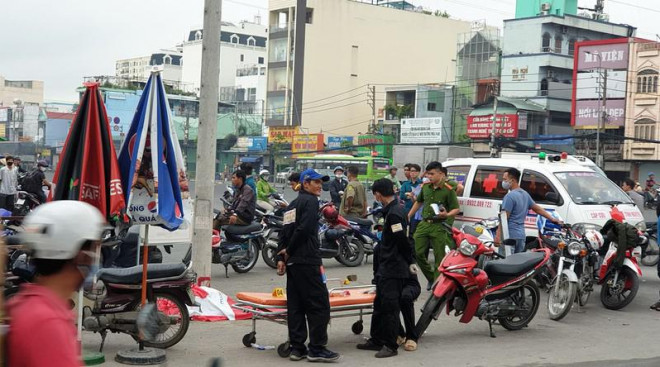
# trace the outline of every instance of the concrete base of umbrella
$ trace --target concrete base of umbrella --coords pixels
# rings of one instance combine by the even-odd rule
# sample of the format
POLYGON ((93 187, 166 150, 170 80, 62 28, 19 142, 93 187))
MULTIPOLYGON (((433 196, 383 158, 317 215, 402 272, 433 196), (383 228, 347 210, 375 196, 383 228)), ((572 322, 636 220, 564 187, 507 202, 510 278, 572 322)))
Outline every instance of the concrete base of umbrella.
POLYGON ((166 354, 164 350, 152 348, 137 347, 132 349, 118 352, 115 357, 115 361, 123 364, 134 365, 156 365, 166 363, 166 354))

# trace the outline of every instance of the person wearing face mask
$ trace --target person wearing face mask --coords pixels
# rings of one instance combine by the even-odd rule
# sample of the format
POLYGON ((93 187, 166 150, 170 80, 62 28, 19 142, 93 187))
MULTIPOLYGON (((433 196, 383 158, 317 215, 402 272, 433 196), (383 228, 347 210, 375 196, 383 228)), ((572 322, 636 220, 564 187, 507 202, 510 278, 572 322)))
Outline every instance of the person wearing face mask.
POLYGON ((39 202, 43 204, 46 200, 46 196, 43 187, 46 186, 50 191, 53 185, 47 180, 44 172, 49 165, 45 160, 39 160, 36 168, 28 174, 24 178, 21 185, 22 190, 27 192, 36 196, 39 202))
POLYGON ((17 191, 18 181, 18 171, 14 165, 14 161, 12 156, 8 155, 5 158, 6 165, 0 169, 0 207, 13 212, 14 204, 14 197, 17 191))
POLYGON ((329 188, 331 199, 336 208, 340 207, 342 199, 342 196, 349 182, 344 178, 344 170, 342 166, 338 166, 334 168, 335 179, 329 184, 329 188))
MULTIPOLYGON (((509 235, 509 239, 516 240, 514 253, 524 252, 525 246, 525 233, 524 222, 530 209, 546 218, 550 221, 556 224, 561 224, 562 222, 554 217, 539 205, 535 203, 529 194, 519 186, 519 182, 521 175, 520 171, 514 168, 510 168, 505 171, 502 180, 502 188, 509 191, 504 197, 502 203, 502 209, 506 211, 509 235)), ((501 225, 498 229, 496 237, 496 245, 500 244, 502 239, 501 230, 501 225)))
POLYGON ((23 367, 52 366, 81 366, 80 346, 77 341, 77 334, 69 302, 72 294, 93 277, 99 253, 101 236, 105 226, 105 219, 98 209, 84 202, 64 200, 47 203, 37 207, 23 221, 24 231, 20 235, 23 243, 31 252, 31 257, 36 273, 35 282, 21 285, 21 289, 5 306, 10 321, 6 348, 9 366, 23 367))

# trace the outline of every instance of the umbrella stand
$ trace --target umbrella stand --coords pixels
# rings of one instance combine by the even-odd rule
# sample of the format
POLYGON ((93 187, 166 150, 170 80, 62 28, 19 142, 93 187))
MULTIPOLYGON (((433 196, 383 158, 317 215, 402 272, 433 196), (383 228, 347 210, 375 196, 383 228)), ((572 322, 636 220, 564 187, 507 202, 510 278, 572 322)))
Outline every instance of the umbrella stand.
MULTIPOLYGON (((118 352, 114 360, 122 364, 139 365, 150 365, 161 364, 166 361, 166 354, 164 350, 152 348, 145 348, 141 332, 139 332, 139 337, 138 348, 118 352)), ((149 231, 150 225, 145 225, 145 235, 142 246, 143 246, 142 276, 141 291, 141 306, 143 309, 147 301, 147 284, 149 231)), ((139 247, 138 245, 137 255, 139 263, 139 247)))

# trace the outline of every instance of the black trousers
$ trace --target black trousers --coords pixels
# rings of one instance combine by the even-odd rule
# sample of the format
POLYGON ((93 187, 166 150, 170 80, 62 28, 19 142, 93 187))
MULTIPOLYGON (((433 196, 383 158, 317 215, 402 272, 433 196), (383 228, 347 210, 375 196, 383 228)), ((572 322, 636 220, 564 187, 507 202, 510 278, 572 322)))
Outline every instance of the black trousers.
POLYGON ((309 332, 309 350, 316 351, 323 349, 326 345, 328 340, 327 333, 327 327, 330 320, 330 308, 328 290, 322 278, 321 270, 319 265, 292 264, 287 266, 287 305, 289 340, 292 348, 301 351, 306 350, 305 343, 309 332))
POLYGON ((386 278, 380 277, 376 287, 376 296, 374 300, 374 304, 370 332, 372 341, 376 344, 386 346, 393 350, 397 350, 398 346, 396 342, 400 327, 400 320, 399 316, 400 310, 400 302, 403 289, 406 280, 401 278, 386 278))
POLYGON ((416 332, 415 323, 415 318, 414 303, 421 293, 421 287, 416 275, 407 279, 403 288, 400 300, 400 310, 404 323, 399 328, 399 336, 416 341, 417 341, 419 337, 416 332))
POLYGON ((3 208, 9 211, 13 211, 14 209, 14 202, 15 194, 8 195, 6 194, 0 194, 0 208, 3 208))

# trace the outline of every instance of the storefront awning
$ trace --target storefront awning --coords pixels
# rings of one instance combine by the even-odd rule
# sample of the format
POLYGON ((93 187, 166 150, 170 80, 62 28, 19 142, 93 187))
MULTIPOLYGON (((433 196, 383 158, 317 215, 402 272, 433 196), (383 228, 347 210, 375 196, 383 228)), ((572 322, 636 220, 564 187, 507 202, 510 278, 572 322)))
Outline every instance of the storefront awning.
MULTIPOLYGON (((544 113, 547 111, 542 106, 530 101, 524 99, 501 97, 497 97, 498 101, 497 114, 514 114, 519 111, 523 111, 540 113, 544 113)), ((491 115, 493 112, 493 98, 490 98, 487 102, 475 106, 474 110, 468 115, 473 116, 482 116, 491 115)))

